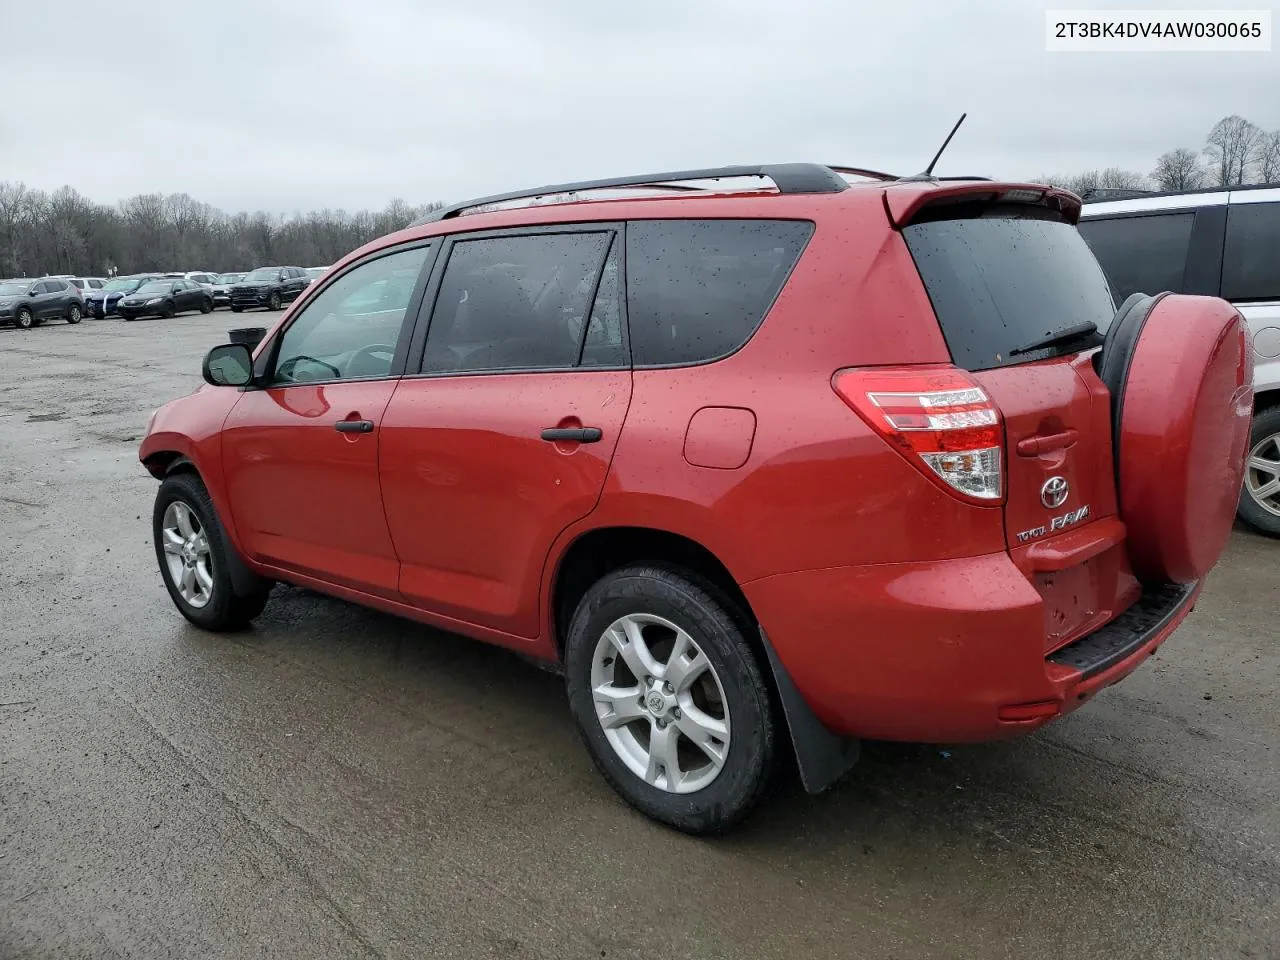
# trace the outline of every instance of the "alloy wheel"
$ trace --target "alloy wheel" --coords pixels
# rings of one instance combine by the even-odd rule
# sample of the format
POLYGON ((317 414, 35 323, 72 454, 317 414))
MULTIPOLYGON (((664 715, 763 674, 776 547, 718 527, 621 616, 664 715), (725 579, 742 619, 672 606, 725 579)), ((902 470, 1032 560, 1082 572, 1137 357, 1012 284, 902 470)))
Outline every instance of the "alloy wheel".
POLYGON ((709 659, 689 634, 671 621, 651 614, 631 614, 618 619, 606 629, 595 646, 591 671, 591 687, 598 720, 610 745, 629 770, 650 785, 670 793, 685 794, 702 790, 714 781, 724 767, 730 746, 730 719, 724 689, 709 659))
POLYGON ((172 583, 183 600, 195 609, 207 606, 212 596, 213 584, 213 565, 207 533, 196 515, 186 503, 176 499, 166 507, 162 523, 162 535, 165 560, 172 583))
POLYGON ((1270 514, 1280 517, 1280 434, 1274 434, 1264 438, 1254 446, 1250 453, 1246 466, 1245 483, 1246 490, 1256 503, 1270 514))

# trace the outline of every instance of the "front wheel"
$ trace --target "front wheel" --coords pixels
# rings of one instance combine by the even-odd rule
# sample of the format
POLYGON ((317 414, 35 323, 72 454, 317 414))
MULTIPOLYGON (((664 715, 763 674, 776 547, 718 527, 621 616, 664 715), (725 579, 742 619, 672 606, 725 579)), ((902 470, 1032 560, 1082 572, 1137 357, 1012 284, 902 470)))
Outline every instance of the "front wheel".
POLYGON ((211 631, 224 631, 244 627, 264 609, 271 589, 267 586, 244 597, 235 593, 230 575, 231 547, 219 522, 211 500, 201 480, 193 474, 182 473, 168 476, 160 485, 153 511, 153 533, 157 558, 166 588, 179 612, 195 625, 211 631))
POLYGON ((243 312, 243 306, 236 304, 232 304, 231 307, 232 312, 237 313, 243 312))
POLYGON ((18 309, 15 319, 15 324, 19 329, 30 330, 34 324, 34 316, 31 310, 26 307, 18 309))
POLYGON ((1280 538, 1280 405, 1261 411, 1255 416, 1251 430, 1248 459, 1246 464, 1244 485, 1238 509, 1238 516, 1251 527, 1269 536, 1280 538))
POLYGON ((67 316, 67 322, 70 324, 78 324, 82 318, 82 311, 80 305, 72 303, 67 316))
POLYGON ((277 311, 281 309, 282 302, 280 292, 273 291, 270 295, 268 303, 268 310, 277 311))
POLYGON ((213 301, 207 298, 201 302, 200 311, 203 314, 207 314, 213 311, 214 307, 213 301))
POLYGON ((773 772, 776 734, 769 696, 760 668, 733 613, 731 603, 716 587, 688 573, 660 566, 626 567, 605 576, 587 591, 570 622, 565 651, 567 694, 579 732, 603 776, 628 803, 647 815, 689 834, 724 833, 746 816, 762 797, 773 772))
POLYGON ((172 319, 176 314, 176 306, 172 303, 167 303, 162 306, 160 313, 161 317, 165 319, 172 319))

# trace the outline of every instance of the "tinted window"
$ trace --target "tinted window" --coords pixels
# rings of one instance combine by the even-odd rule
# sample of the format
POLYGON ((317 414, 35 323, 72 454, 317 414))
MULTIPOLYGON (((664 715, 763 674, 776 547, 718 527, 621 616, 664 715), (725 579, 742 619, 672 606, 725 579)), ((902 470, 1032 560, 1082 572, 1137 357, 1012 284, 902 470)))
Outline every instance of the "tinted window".
POLYGON ((80 279, 74 279, 69 282, 73 285, 78 288, 83 288, 85 284, 85 281, 80 279))
POLYGON ((612 239, 612 232, 540 234, 458 241, 452 249, 433 312, 427 340, 424 370, 434 372, 573 367, 578 363, 602 265, 612 239))
POLYGON ((283 335, 276 359, 275 381, 281 383, 374 378, 388 376, 412 294, 430 249, 426 246, 393 253, 362 264, 334 280, 305 305, 283 335))
POLYGON ((87 281, 88 286, 93 289, 103 289, 103 282, 95 279, 91 279, 87 281))
POLYGON ((813 229, 809 222, 754 220, 672 220, 631 222, 628 226, 626 255, 628 321, 633 361, 637 366, 702 362, 727 355, 742 346, 754 333, 780 291, 813 229))
POLYGON ((1092 321, 1104 333, 1116 310, 1108 283, 1093 254, 1075 227, 1037 214, 987 211, 980 216, 922 222, 905 227, 903 234, 928 293, 954 362, 963 369, 979 370, 1042 359, 1080 348, 1080 340, 1055 348, 1010 354, 1034 341, 1076 325, 1092 321))
POLYGON ((1154 294, 1166 291, 1181 293, 1194 219, 1193 212, 1144 216, 1091 219, 1080 221, 1079 229, 1096 255, 1109 279, 1117 302, 1121 302, 1134 292, 1154 294))
POLYGON ((1245 203, 1229 205, 1223 264, 1221 296, 1233 300, 1280 300, 1280 203, 1245 203))
POLYGON ((581 365, 586 366, 627 366, 627 353, 623 330, 619 276, 620 242, 616 237, 612 244, 601 275, 582 350, 581 365))

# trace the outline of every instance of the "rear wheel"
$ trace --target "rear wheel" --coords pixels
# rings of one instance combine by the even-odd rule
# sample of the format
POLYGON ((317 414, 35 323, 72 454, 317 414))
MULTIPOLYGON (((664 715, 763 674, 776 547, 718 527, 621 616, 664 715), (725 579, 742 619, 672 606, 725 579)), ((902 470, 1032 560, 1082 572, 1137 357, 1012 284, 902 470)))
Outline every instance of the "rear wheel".
POLYGON ((744 818, 762 797, 773 771, 776 733, 769 696, 758 663, 731 612, 729 602, 713 586, 689 574, 664 566, 629 567, 606 575, 587 591, 573 616, 566 641, 566 682, 570 707, 582 737, 602 775, 628 803, 648 816, 691 834, 723 833, 744 818))
POLYGON ((34 324, 34 316, 29 307, 23 307, 18 310, 15 319, 15 325, 22 330, 31 329, 34 324))
POLYGON ((1261 533, 1280 538, 1280 405, 1259 412, 1254 419, 1250 439, 1249 457, 1246 464, 1244 488, 1241 495, 1238 512, 1239 518, 1261 533))
POLYGON ((198 477, 188 472, 168 476, 160 485, 153 511, 153 532, 157 558, 165 585, 176 607, 191 622, 207 630, 220 631, 243 627, 263 611, 271 589, 266 586, 244 597, 235 593, 230 575, 231 547, 219 522, 206 489, 198 477))
POLYGON ((78 324, 82 318, 82 312, 81 307, 77 304, 73 303, 70 308, 66 319, 69 324, 78 324))
POLYGON ((282 302, 280 293, 277 291, 273 291, 270 295, 267 308, 273 311, 277 311, 281 309, 282 302))

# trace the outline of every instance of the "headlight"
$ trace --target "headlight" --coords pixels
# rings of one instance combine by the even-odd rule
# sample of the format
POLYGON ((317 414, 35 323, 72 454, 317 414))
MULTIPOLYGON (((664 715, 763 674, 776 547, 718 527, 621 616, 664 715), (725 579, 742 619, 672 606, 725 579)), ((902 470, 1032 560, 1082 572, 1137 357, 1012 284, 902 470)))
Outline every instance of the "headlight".
POLYGON ((158 304, 162 302, 162 298, 152 298, 146 301, 147 306, 158 304))

